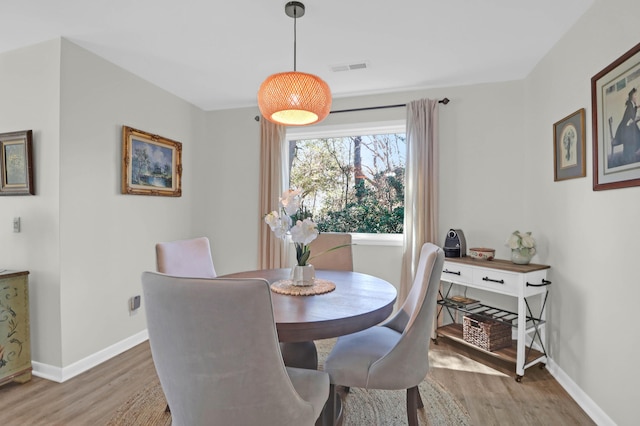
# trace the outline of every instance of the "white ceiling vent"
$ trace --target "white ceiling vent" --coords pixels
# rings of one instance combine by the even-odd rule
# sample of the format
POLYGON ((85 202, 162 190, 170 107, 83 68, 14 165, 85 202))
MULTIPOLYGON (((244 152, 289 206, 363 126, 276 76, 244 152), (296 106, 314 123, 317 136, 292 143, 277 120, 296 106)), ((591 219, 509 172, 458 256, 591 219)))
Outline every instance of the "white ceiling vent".
POLYGON ((362 61, 356 63, 336 65, 331 67, 332 71, 334 72, 351 71, 370 68, 370 65, 368 61, 362 61))

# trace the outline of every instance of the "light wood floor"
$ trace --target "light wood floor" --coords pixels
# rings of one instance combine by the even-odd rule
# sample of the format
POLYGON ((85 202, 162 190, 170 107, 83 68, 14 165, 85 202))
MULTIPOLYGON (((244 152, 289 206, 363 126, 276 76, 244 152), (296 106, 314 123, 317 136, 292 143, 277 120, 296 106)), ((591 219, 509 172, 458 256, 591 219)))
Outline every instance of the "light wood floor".
MULTIPOLYGON (((521 383, 516 383, 512 364, 481 357, 477 352, 441 338, 438 345, 433 345, 431 353, 431 373, 435 379, 450 391, 467 409, 474 425, 594 425, 592 421, 546 371, 535 367, 528 369, 521 383)), ((124 402, 155 379, 156 375, 150 353, 149 344, 145 342, 126 352, 79 376, 61 384, 34 377, 30 382, 23 384, 8 384, 0 387, 0 425, 11 426, 104 425, 124 402)))
POLYGON ((467 409, 474 425, 596 425, 551 375, 547 370, 538 365, 528 368, 519 384, 515 379, 515 364, 499 360, 489 355, 483 354, 469 347, 440 338, 437 345, 432 345, 430 352, 431 369, 430 374, 456 397, 467 409))

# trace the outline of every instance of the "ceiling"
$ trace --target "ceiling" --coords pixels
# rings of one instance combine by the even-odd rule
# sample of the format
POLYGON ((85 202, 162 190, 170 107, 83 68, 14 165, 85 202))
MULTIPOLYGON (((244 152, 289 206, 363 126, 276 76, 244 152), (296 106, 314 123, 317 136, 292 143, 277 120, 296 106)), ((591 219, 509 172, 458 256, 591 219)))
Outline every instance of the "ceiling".
MULTIPOLYGON (((335 98, 357 95, 523 79, 595 0, 302 0, 306 7, 306 14, 297 20, 297 70, 317 74, 329 84, 335 98), (366 68, 335 72, 355 64, 366 64, 366 68)), ((293 70, 293 20, 284 13, 285 0, 222 1, 218 0, 0 0, 0 53, 60 37, 67 39, 207 111, 257 105, 256 94, 261 83, 269 74, 293 70)))

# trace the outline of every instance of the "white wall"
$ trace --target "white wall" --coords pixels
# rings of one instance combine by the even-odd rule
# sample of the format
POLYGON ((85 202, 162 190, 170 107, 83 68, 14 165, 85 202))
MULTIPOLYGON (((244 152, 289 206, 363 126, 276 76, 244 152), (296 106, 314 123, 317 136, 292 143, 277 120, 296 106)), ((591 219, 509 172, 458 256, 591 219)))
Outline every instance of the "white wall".
POLYGON ((637 384, 640 380, 640 371, 635 367, 640 351, 634 302, 640 298, 640 282, 635 264, 638 260, 636 244, 640 239, 640 187, 593 192, 591 94, 591 78, 640 41, 640 3, 624 0, 597 0, 594 5, 539 64, 526 81, 526 102, 524 106, 527 165, 527 196, 525 200, 527 217, 542 237, 541 258, 552 265, 551 277, 553 284, 549 318, 551 331, 550 349, 552 358, 581 390, 587 394, 616 424, 624 425, 637 424, 637 404, 640 399, 637 384), (586 108, 586 140, 587 178, 553 182, 553 123, 581 108, 586 108))
POLYGON ((260 124, 253 119, 258 113, 257 107, 222 111, 207 113, 205 135, 197 148, 198 152, 194 165, 198 178, 194 184, 194 190, 197 194, 192 211, 197 232, 210 237, 213 261, 218 274, 222 274, 257 268, 258 250, 257 239, 260 216, 258 212, 258 193, 260 124))
MULTIPOLYGON (((440 243, 444 242, 444 234, 450 227, 462 227, 466 231, 468 244, 494 246, 503 257, 508 253, 504 242, 515 226, 527 227, 522 223, 523 209, 523 198, 520 194, 521 180, 510 178, 520 174, 521 162, 505 160, 522 155, 525 140, 522 136, 523 117, 519 108, 513 108, 513 102, 522 103, 523 87, 520 82, 452 88, 444 90, 403 93, 334 100, 333 109, 341 109, 402 103, 423 97, 441 98, 446 96, 453 102, 440 106, 441 140, 441 196, 440 243), (515 192, 515 196, 506 201, 502 195, 507 192, 515 192), (476 162, 482 166, 480 174, 476 162)), ((204 196, 195 201, 204 224, 203 233, 215 235, 225 244, 212 247, 216 267, 222 273, 257 267, 257 228, 264 225, 260 219, 265 212, 258 212, 259 148, 259 124, 254 119, 258 109, 247 108, 208 113, 208 135, 212 135, 202 148, 198 161, 211 163, 207 170, 213 178, 200 181, 203 187, 199 192, 204 196), (221 182, 219 186, 210 183, 221 182)), ((406 117, 404 108, 333 114, 316 127, 333 128, 347 123, 364 125, 374 123, 402 120, 406 117)), ((364 272, 381 264, 387 264, 389 255, 399 260, 398 248, 372 247, 366 248, 354 246, 355 261, 364 272)), ((393 278, 396 273, 389 275, 394 283, 399 279, 400 266, 397 264, 397 280, 393 278)))
POLYGON ((143 310, 131 316, 128 310, 128 298, 141 294, 140 274, 145 270, 155 270, 155 242, 192 237, 191 206, 197 195, 194 191, 195 172, 193 165, 204 114, 200 110, 168 93, 73 44, 62 40, 60 143, 60 241, 62 366, 67 366, 147 328, 143 310), (168 197, 125 195, 120 191, 122 124, 181 142, 183 150, 183 193, 181 197, 168 197))
POLYGON ((36 196, 0 196, 0 269, 29 270, 32 350, 32 358, 55 365, 61 365, 60 292, 59 245, 59 172, 60 168, 59 111, 60 41, 51 41, 0 55, 0 120, 0 133, 33 129, 33 152, 35 188, 36 196), (11 225, 13 217, 21 217, 22 231, 15 234, 11 225))

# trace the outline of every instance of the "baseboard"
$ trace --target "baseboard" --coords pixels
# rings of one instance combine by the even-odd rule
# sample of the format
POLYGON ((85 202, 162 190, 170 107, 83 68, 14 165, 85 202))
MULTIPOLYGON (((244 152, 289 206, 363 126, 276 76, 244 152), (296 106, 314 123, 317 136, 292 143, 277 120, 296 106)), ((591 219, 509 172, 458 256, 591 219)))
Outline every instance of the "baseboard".
POLYGON ((89 370, 94 367, 122 353, 147 340, 148 340, 148 333, 146 329, 138 333, 87 357, 68 366, 61 368, 38 362, 32 362, 33 369, 32 374, 45 379, 61 383, 89 370))
MULTIPOLYGON (((600 426, 616 426, 616 423, 579 387, 553 360, 547 357, 546 368, 549 372, 556 380, 596 424, 600 426)), ((534 341, 532 347, 540 352, 544 352, 541 346, 534 341)))
POLYGON ((598 426, 615 426, 616 424, 576 383, 552 360, 548 358, 546 367, 549 372, 587 414, 598 426))

